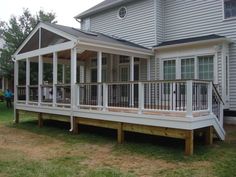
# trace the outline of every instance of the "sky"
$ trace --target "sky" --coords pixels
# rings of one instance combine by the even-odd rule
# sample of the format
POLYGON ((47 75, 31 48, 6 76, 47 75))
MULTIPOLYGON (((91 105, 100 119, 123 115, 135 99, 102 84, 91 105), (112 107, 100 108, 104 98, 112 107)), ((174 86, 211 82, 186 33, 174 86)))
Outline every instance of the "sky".
POLYGON ((46 12, 54 12, 56 15, 56 19, 58 22, 58 24, 75 27, 79 28, 81 26, 80 25, 73 17, 93 6, 103 1, 104 0, 1 0, 0 3, 0 21, 4 21, 8 22, 10 18, 12 15, 17 16, 21 15, 23 11, 24 8, 28 8, 32 14, 36 14, 40 9, 44 10, 46 12))

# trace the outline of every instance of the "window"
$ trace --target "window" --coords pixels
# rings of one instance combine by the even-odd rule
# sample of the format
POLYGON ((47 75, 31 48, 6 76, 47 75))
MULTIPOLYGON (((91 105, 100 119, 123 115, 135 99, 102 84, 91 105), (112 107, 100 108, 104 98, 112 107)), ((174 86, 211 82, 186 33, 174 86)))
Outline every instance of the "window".
POLYGON ((213 80, 214 73, 214 69, 213 56, 200 56, 202 57, 198 57, 198 67, 199 75, 199 79, 208 80, 213 80))
POLYGON ((127 8, 125 7, 121 7, 118 12, 118 17, 121 19, 125 18, 127 13, 127 8))
POLYGON ((181 78, 184 79, 194 79, 194 58, 190 58, 188 59, 182 59, 181 62, 181 78))
POLYGON ((229 18, 236 17, 236 1, 234 0, 224 0, 224 18, 227 19, 229 18))
POLYGON ((174 60, 167 60, 165 61, 164 62, 164 80, 172 80, 176 79, 176 61, 174 60))

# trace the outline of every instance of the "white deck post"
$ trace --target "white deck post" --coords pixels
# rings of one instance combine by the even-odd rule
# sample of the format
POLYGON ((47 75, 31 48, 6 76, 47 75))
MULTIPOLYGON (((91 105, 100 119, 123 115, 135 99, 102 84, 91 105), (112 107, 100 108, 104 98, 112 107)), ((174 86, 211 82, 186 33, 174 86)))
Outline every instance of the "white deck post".
POLYGON ((76 90, 77 74, 77 48, 73 48, 72 50, 71 48, 71 108, 75 108, 76 106, 76 97, 75 99, 76 94, 76 90))
POLYGON ((29 91, 30 79, 30 61, 28 57, 26 60, 26 103, 28 106, 29 100, 29 93, 30 95, 29 91))
POLYGON ((213 83, 209 82, 208 87, 208 110, 211 114, 212 112, 212 84, 213 83))
POLYGON ((186 103, 186 117, 192 118, 193 117, 192 110, 192 96, 193 90, 192 92, 193 81, 191 80, 187 81, 186 80, 187 90, 186 100, 187 98, 186 103))
MULTIPOLYGON (((134 58, 132 55, 130 58, 130 80, 131 82, 134 81, 134 58)), ((130 106, 133 107, 134 105, 134 87, 133 83, 131 83, 130 92, 130 106)))
POLYGON ((139 114, 142 114, 142 112, 144 108, 144 84, 141 82, 138 83, 139 89, 138 88, 139 92, 139 114))
POLYGON ((42 89, 41 85, 43 84, 43 59, 41 55, 40 55, 38 59, 38 104, 40 107, 42 100, 42 89))
POLYGON ((103 111, 107 111, 106 110, 108 106, 108 85, 105 83, 103 83, 103 111))
POLYGON ((97 99, 98 103, 98 106, 101 106, 101 100, 102 102, 101 94, 101 90, 102 74, 102 53, 100 50, 97 54, 97 81, 99 84, 98 83, 97 95, 98 99, 97 97, 98 101, 97 99))
POLYGON ((58 68, 58 57, 57 52, 54 52, 53 55, 53 107, 55 107, 57 102, 57 85, 56 87, 58 76, 57 78, 58 68))
POLYGON ((17 88, 19 80, 18 77, 19 79, 19 62, 16 60, 14 64, 14 122, 17 123, 16 116, 17 116, 16 113, 16 106, 18 98, 18 92, 17 88))

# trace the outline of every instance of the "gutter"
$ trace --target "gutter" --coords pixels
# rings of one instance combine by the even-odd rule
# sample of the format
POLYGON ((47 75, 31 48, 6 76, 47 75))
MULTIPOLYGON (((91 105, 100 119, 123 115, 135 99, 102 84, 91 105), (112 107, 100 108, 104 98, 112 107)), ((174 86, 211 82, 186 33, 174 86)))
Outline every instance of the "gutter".
POLYGON ((225 38, 219 38, 217 39, 213 39, 207 40, 197 41, 184 43, 178 44, 173 44, 162 46, 153 47, 152 49, 153 53, 155 50, 161 49, 165 49, 179 47, 191 45, 201 44, 213 42, 224 42, 231 43, 233 42, 229 39, 225 38))

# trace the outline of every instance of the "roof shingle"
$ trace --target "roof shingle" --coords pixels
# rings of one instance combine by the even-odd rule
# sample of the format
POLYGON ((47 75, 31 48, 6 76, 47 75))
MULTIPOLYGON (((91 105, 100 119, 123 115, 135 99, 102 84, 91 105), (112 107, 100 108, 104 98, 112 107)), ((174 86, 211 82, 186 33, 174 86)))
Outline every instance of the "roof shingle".
POLYGON ((188 38, 176 40, 163 42, 155 46, 154 47, 154 48, 166 46, 181 44, 194 42, 203 41, 215 39, 225 38, 225 36, 215 35, 217 34, 213 34, 209 35, 203 36, 198 37, 188 38))

